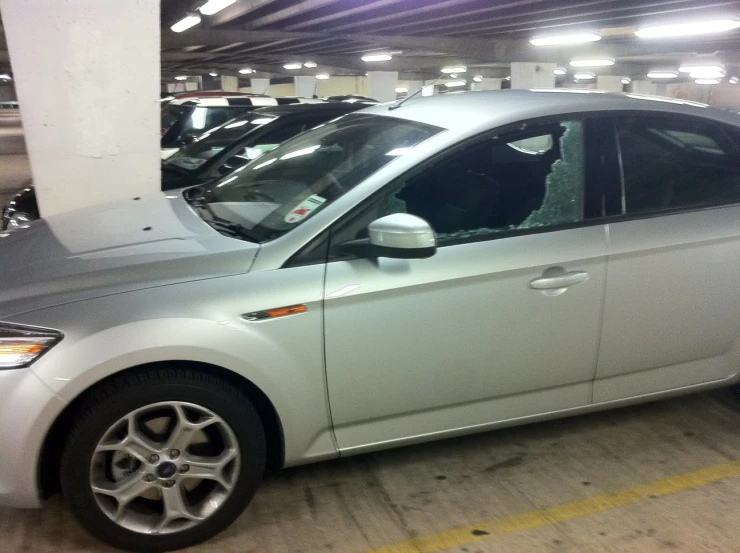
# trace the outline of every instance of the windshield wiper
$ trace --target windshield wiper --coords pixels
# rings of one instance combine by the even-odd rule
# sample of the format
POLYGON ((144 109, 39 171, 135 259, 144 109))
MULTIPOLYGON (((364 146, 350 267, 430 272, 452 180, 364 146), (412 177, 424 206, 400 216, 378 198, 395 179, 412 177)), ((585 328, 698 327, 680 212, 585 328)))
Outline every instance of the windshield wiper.
POLYGON ((209 214, 209 218, 203 218, 207 223, 219 231, 229 232, 232 236, 236 236, 252 242, 259 242, 246 227, 238 223, 228 220, 217 215, 210 206, 203 196, 190 200, 190 204, 197 208, 205 211, 209 214))

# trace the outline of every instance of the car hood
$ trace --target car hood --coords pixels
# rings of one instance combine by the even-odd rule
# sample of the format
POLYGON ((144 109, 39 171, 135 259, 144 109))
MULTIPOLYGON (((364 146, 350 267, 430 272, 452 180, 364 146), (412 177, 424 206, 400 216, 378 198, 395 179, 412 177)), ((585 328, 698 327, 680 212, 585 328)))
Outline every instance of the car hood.
POLYGON ((260 245, 224 236, 205 223, 180 196, 158 193, 149 196, 92 207, 52 216, 32 223, 24 230, 0 234, 0 318, 11 315, 95 297, 176 283, 249 272, 260 245))

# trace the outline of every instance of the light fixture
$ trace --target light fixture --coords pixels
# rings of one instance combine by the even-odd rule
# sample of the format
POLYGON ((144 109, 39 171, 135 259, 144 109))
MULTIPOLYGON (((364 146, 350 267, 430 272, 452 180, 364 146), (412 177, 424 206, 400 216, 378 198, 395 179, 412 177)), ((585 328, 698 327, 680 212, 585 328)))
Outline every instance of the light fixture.
POLYGON ((187 76, 181 75, 179 76, 175 76, 174 79, 178 81, 183 81, 187 79, 187 76))
POLYGON ((249 68, 244 68, 237 71, 241 74, 251 74, 255 72, 253 69, 249 68))
POLYGON ((483 77, 481 75, 477 75, 473 77, 473 81, 477 83, 481 83, 483 81, 483 77))
POLYGON ((651 71, 647 74, 647 78, 652 79, 674 79, 678 77, 678 73, 674 71, 651 71))
POLYGON ((326 80, 330 78, 330 75, 326 74, 318 74, 314 77, 318 80, 326 80))
POLYGON ((449 66, 447 67, 443 67, 441 70, 442 73, 448 73, 446 74, 457 73, 463 73, 467 71, 467 68, 464 66, 449 66))
POLYGON ((555 68, 557 69, 553 70, 553 74, 557 76, 562 76, 567 74, 567 70, 564 68, 555 68))
POLYGON ((308 68, 316 68, 317 66, 317 64, 313 62, 307 62, 303 64, 303 67, 308 68))
POLYGON ((408 92, 408 88, 406 87, 398 87, 394 89, 395 93, 399 94, 402 93, 406 93, 408 92))
POLYGON ((530 43, 535 46, 565 45, 586 43, 599 41, 602 37, 598 34, 594 33, 580 33, 578 34, 559 35, 540 37, 536 37, 530 40, 530 43))
POLYGON ((361 57, 362 61, 369 62, 374 62, 389 61, 392 59, 392 55, 388 54, 369 54, 361 57))
POLYGON ((587 59, 573 60, 569 63, 571 67, 599 67, 612 66, 616 62, 612 59, 602 58, 604 59, 587 59))
POLYGON ((577 73, 573 76, 575 80, 591 80, 595 79, 595 74, 591 73, 577 73))
POLYGON ((285 69, 290 70, 295 70, 303 68, 301 63, 288 63, 283 66, 285 69))
POLYGON ((445 86, 448 88, 461 87, 466 85, 466 81, 464 80, 458 80, 456 81, 450 81, 445 83, 445 86))
POLYGON ((208 0, 205 4, 200 7, 199 10, 202 14, 207 15, 212 15, 235 3, 236 0, 208 0))
POLYGON ((721 81, 718 79, 697 79, 696 78, 695 83, 701 85, 715 85, 720 84, 721 81))
POLYGON ((728 31, 740 28, 740 20, 724 19, 722 20, 714 20, 655 26, 643 27, 634 32, 638 37, 650 39, 657 38, 681 37, 719 33, 728 31))
POLYGON ((689 75, 690 78, 697 79, 703 79, 701 78, 712 79, 723 78, 726 74, 725 70, 715 71, 707 71, 701 70, 699 71, 692 71, 689 75))
POLYGON ((682 73, 693 73, 697 72, 710 73, 716 73, 723 72, 724 70, 723 66, 718 64, 706 65, 702 65, 686 64, 679 67, 678 71, 682 73))
POLYGON ((453 73, 449 74, 450 77, 454 79, 455 79, 459 76, 458 75, 457 73, 453 73))
POLYGON ((216 72, 211 72, 208 74, 212 77, 217 77, 218 75, 218 73, 216 72))
POLYGON ((0 80, 5 80, 7 81, 12 80, 11 76, 8 74, 0 74, 0 80))
POLYGON ((732 77, 729 79, 729 83, 735 85, 733 84, 738 84, 739 81, 740 83, 740 78, 736 77, 732 77))
POLYGON ((172 31, 177 33, 182 32, 198 24, 201 22, 201 18, 198 14, 192 13, 194 14, 189 14, 182 19, 171 26, 172 31))
POLYGON ((621 79, 621 84, 626 85, 630 84, 631 83, 631 79, 627 77, 621 79))

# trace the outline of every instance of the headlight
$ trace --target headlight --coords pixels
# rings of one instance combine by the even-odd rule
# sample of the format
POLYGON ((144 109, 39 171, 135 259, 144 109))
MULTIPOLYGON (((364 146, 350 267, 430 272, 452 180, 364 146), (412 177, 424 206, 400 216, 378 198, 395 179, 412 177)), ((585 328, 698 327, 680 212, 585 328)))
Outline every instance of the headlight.
POLYGON ((64 336, 59 332, 47 329, 0 323, 0 369, 11 369, 27 367, 61 340, 64 336))

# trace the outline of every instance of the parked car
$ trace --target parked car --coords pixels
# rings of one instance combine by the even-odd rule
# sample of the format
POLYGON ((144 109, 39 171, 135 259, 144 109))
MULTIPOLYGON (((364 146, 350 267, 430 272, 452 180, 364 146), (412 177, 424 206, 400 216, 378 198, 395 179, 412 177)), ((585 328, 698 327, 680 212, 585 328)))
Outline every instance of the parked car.
MULTIPOLYGON (((314 126, 348 113, 364 108, 367 104, 326 103, 279 106, 257 109, 208 131, 198 139, 183 148, 162 163, 162 190, 171 190, 209 182, 228 173, 289 138, 314 126)), ((0 213, 0 230, 15 230, 40 217, 34 186, 29 184, 14 196, 0 213)))
POLYGON ((168 103, 161 111, 161 137, 162 159, 166 159, 173 154, 181 147, 207 131, 245 113, 260 107, 278 105, 278 101, 274 98, 263 96, 248 96, 244 95, 191 97, 186 95, 168 103))
POLYGON ((734 294, 740 283, 740 122, 722 112, 684 102, 597 93, 520 90, 449 94, 372 107, 306 131, 213 184, 50 216, 24 231, 0 237, 0 444, 0 505, 35 508, 58 484, 76 516, 92 534, 119 548, 148 551, 180 548, 202 541, 229 525, 250 501, 267 466, 288 466, 658 399, 738 383, 740 367, 740 314, 734 294))

